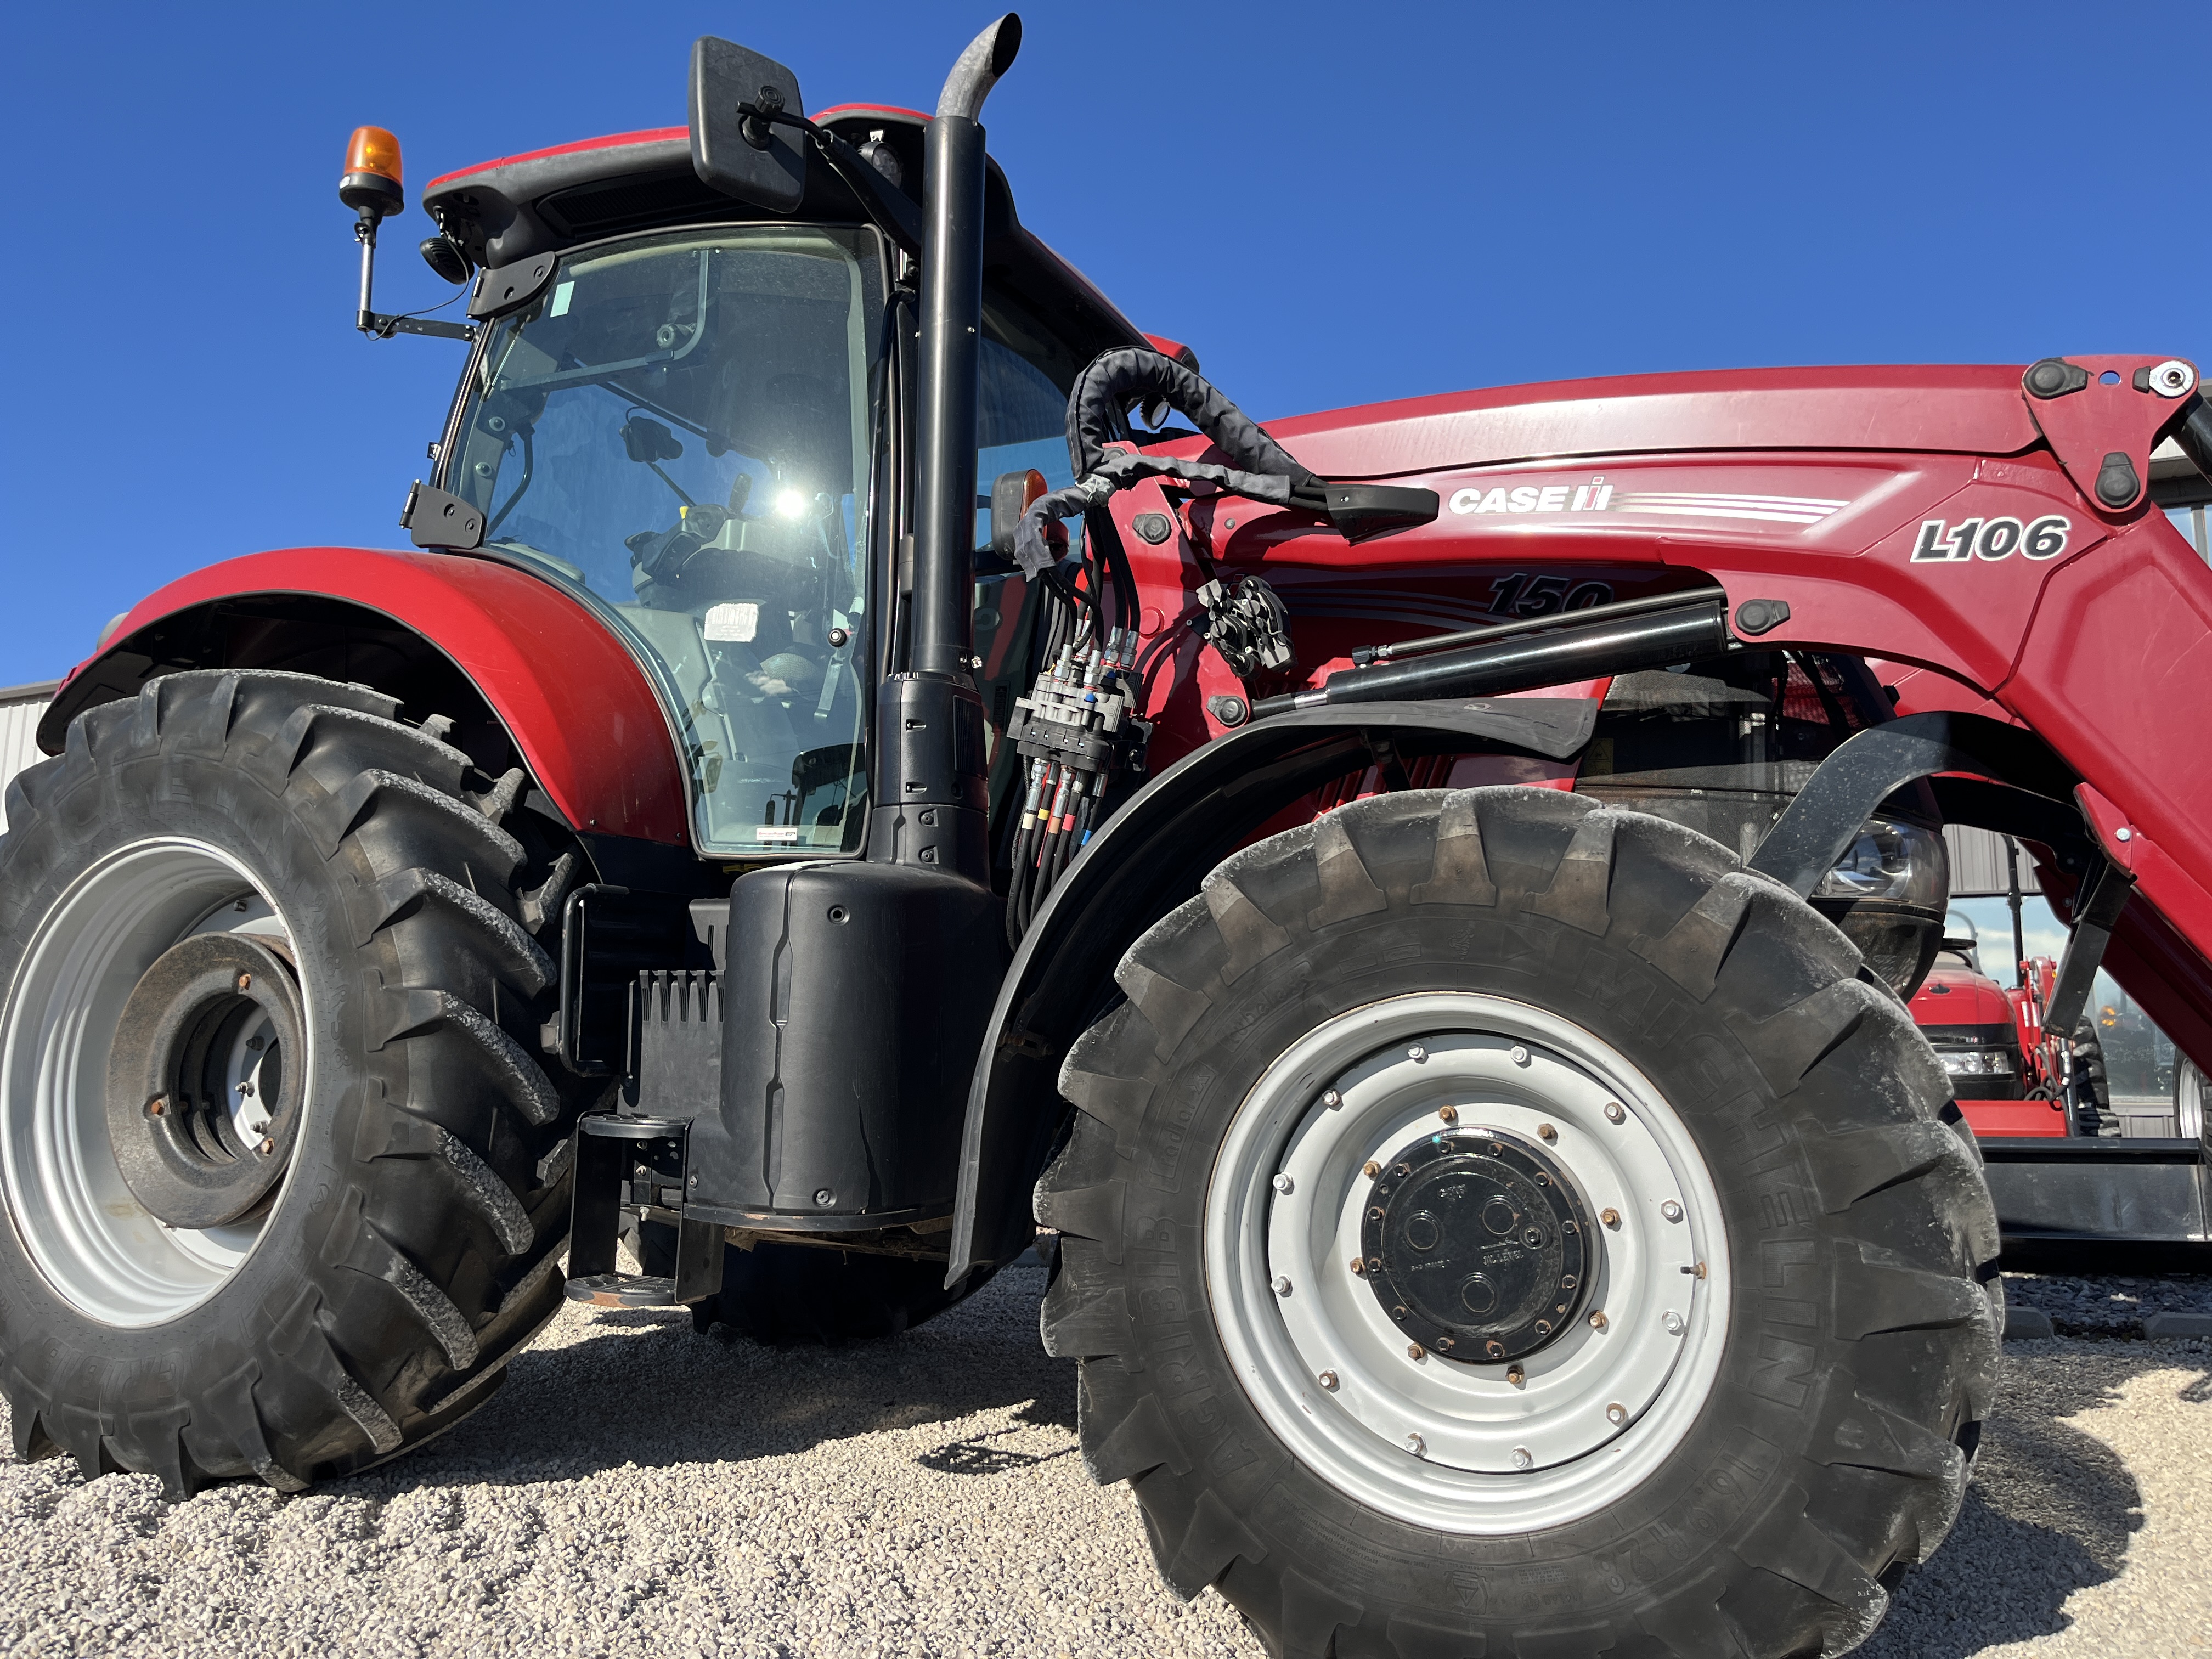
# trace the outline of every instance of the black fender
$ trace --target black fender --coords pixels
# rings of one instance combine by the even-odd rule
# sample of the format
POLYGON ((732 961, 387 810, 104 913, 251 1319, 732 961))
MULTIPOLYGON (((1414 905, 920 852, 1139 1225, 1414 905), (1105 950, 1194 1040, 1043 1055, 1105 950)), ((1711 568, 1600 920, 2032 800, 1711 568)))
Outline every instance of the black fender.
MULTIPOLYGON (((1802 896, 1808 895, 1843 856, 1860 829, 1889 794, 1908 783, 1943 773, 1970 773, 2051 802, 2066 802, 2081 780, 2034 733, 1989 717, 1963 713, 1935 712, 1906 716, 1871 727, 1850 738, 1824 760, 1759 844, 1748 863, 1751 868, 1781 881, 1802 896)), ((2045 839, 2024 829, 2011 832, 2029 839, 2045 839)))
POLYGON ((1594 726, 1598 706, 1588 699, 1514 697, 1364 703, 1288 712, 1235 730, 1192 752, 1146 784, 1111 817, 1071 865, 1029 928, 1000 986, 971 1080, 963 1127, 948 1286, 980 1264, 1006 1261, 1032 1237, 1028 1197, 1060 1124, 1058 1066, 1068 1047, 1098 1012, 1121 954, 1155 921, 1198 892, 1202 878, 1277 812, 1322 784, 1363 768, 1434 753, 1514 752, 1565 761, 1584 747, 1594 726))

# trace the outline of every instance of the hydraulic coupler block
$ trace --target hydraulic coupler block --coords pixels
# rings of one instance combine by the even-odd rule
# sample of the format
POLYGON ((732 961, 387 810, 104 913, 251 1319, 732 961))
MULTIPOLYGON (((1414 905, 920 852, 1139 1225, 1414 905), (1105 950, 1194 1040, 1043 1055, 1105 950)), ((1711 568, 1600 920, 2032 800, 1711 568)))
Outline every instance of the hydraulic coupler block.
POLYGON ((1025 762, 1029 784, 1018 831, 1032 830, 1046 837, 1073 834, 1079 848, 1095 825, 1107 782, 1121 771, 1141 773, 1152 725, 1136 714, 1140 690, 1133 677, 1137 638, 1133 630, 1114 629, 1103 641, 1068 647, 1039 678, 1030 695, 1018 698, 1006 735, 1025 762))

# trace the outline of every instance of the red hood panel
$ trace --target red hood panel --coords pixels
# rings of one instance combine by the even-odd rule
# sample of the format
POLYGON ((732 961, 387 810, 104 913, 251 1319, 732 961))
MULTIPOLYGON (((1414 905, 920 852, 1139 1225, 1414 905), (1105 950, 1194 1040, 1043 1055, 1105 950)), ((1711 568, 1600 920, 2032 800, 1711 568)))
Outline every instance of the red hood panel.
POLYGON ((1819 368, 1696 372, 1542 383, 1402 400, 1270 422, 1267 428, 1303 465, 1328 477, 1378 476, 1558 456, 1733 448, 1916 451, 2003 455, 2022 452, 2040 441, 2021 389, 2021 368, 2006 366, 1819 368))

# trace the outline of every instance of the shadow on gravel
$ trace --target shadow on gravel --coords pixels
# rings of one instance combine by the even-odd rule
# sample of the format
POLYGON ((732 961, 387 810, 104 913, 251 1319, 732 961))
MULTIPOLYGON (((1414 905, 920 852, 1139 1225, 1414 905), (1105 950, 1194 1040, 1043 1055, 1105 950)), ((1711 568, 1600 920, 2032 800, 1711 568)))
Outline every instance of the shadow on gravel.
MULTIPOLYGON (((2074 1623, 2063 1607, 2075 1591, 2120 1577, 2132 1535, 2142 1527, 2142 1492, 2114 1451, 2064 1419, 2112 1405, 2122 1386, 2143 1373, 2200 1363, 2163 1346, 2116 1342, 2096 1344, 2094 1358, 2042 1344, 2007 1349, 2004 1392, 1982 1441, 1976 1475, 1953 1532, 1930 1563, 1905 1576, 1881 1628, 1857 1653, 1865 1659, 1966 1659, 1990 1648, 2051 1635, 2074 1623)), ((2203 1395, 2209 1380, 2202 1376, 2182 1392, 2189 1400, 2203 1395)))
MULTIPOLYGON (((463 1482, 514 1485, 575 1480, 608 1468, 738 1462, 800 1453, 824 1442, 967 1418, 981 1412, 1018 1406, 1017 1425, 1073 1429, 1075 1368, 1043 1354, 1036 1324, 1044 1273, 1024 1264, 1008 1268, 968 1302, 896 1338, 836 1346, 759 1344, 721 1327, 700 1335, 682 1310, 573 1310, 509 1364, 507 1383, 489 1404, 419 1451, 327 1490, 395 1492, 463 1482)), ((930 1454, 966 1473, 1002 1460, 985 1437, 970 1449, 956 1441, 930 1454)))

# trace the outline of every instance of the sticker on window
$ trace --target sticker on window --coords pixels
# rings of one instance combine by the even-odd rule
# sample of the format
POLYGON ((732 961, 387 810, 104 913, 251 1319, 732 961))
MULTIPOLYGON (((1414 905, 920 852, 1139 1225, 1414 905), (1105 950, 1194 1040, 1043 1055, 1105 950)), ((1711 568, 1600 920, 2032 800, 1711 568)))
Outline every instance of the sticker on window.
POLYGON ((703 618, 703 636, 709 642, 752 642, 757 635, 760 607, 757 602, 720 603, 708 608, 703 618))
POLYGON ((556 286, 548 313, 550 318, 563 317, 568 310, 574 284, 574 281, 565 281, 556 286))
POLYGON ((800 831, 797 826, 761 826, 757 831, 755 839, 763 843, 797 843, 800 837, 800 831))

